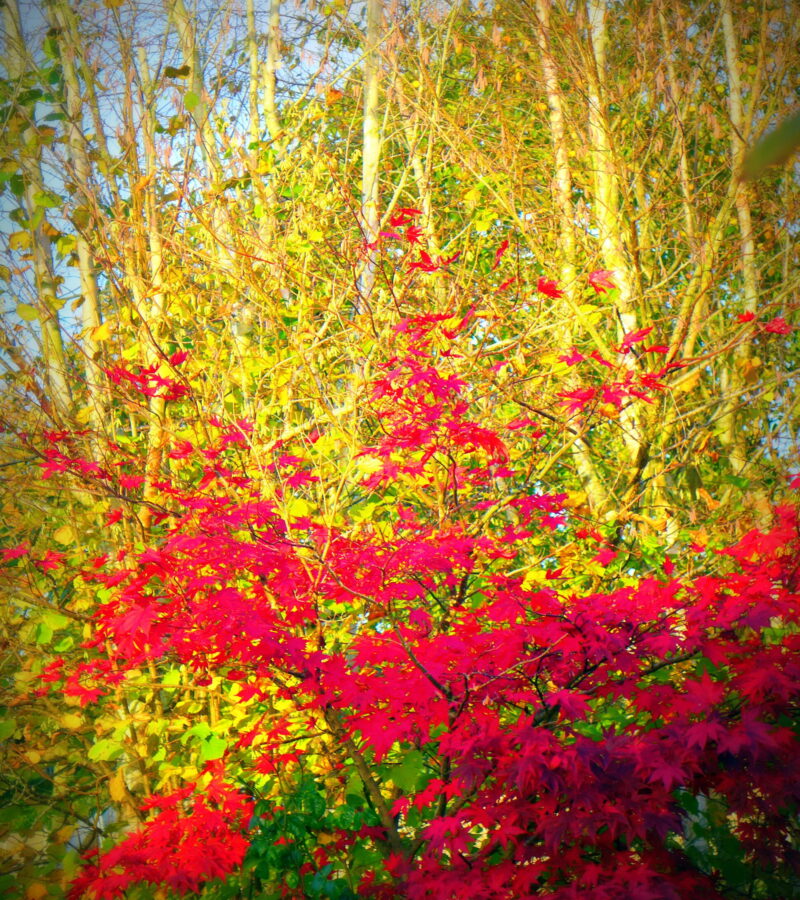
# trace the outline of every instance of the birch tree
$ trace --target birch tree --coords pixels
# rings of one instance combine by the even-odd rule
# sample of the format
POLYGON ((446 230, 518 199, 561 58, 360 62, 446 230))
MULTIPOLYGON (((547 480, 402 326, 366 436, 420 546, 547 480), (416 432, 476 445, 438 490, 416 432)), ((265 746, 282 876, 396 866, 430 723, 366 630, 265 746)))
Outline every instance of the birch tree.
MULTIPOLYGON (((54 266, 49 226, 46 213, 46 191, 41 170, 41 144, 37 128, 35 108, 18 105, 12 97, 11 102, 15 107, 13 117, 17 140, 17 163, 23 181, 22 208, 26 225, 26 240, 22 244, 28 249, 33 276, 35 317, 40 323, 41 346, 45 367, 45 379, 55 418, 65 422, 72 404, 66 350, 59 318, 60 302, 54 266)), ((5 64, 11 83, 16 82, 19 90, 23 90, 23 81, 30 67, 30 59, 21 25, 19 8, 15 0, 11 0, 2 7, 5 32, 5 64)))

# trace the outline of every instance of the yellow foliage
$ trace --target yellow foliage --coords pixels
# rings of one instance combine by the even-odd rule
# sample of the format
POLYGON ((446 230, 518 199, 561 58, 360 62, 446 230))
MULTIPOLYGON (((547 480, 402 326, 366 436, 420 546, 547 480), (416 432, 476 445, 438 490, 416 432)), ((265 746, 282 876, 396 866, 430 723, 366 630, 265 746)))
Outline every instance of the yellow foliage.
POLYGON ((109 339, 113 332, 112 324, 110 320, 106 320, 100 325, 94 328, 91 333, 91 340, 96 343, 100 343, 109 339))
POLYGON ((76 538, 76 532, 72 525, 63 525, 56 530, 53 534, 53 538, 60 544, 65 545, 72 543, 76 538))
POLYGON ((109 780, 109 792, 112 800, 116 802, 121 802, 125 797, 127 792, 124 777, 123 768, 118 768, 109 780))
POLYGON ((75 713, 66 713, 60 717, 60 724, 64 727, 70 730, 77 730, 84 724, 85 720, 83 717, 75 713))

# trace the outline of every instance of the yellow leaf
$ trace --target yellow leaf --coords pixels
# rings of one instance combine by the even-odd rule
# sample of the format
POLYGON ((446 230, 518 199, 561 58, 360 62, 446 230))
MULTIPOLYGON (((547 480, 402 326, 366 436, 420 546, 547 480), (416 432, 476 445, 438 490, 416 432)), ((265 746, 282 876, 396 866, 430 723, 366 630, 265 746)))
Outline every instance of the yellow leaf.
POLYGON ((356 471, 359 475, 367 475, 378 471, 383 467, 383 463, 379 459, 372 457, 359 457, 356 461, 355 467, 356 471))
POLYGON ((34 882, 28 886, 25 894, 26 900, 42 900, 47 896, 48 892, 47 886, 40 882, 34 882))
POLYGON ((586 303, 580 305, 578 308, 585 321, 590 324, 597 324, 602 319, 603 315, 602 311, 594 304, 586 303))
POLYGON ((546 581, 546 570, 539 568, 533 568, 528 571, 523 579, 522 590, 531 590, 535 585, 540 584, 546 581))
POLYGON ((600 405, 599 412, 608 418, 615 419, 619 418, 619 411, 614 403, 605 403, 600 405))
POLYGON ((72 543, 76 537, 75 529, 70 525, 64 525, 56 530, 53 535, 54 539, 60 544, 65 545, 72 543))
POLYGON ((65 713, 60 720, 62 725, 71 730, 76 730, 81 727, 84 721, 82 717, 74 713, 65 713))
POLYGON ((697 385, 701 376, 700 370, 698 369, 674 385, 674 390, 677 391, 687 393, 693 390, 697 385))
POLYGON ((585 504, 587 500, 587 494, 583 491, 569 491, 563 505, 568 508, 577 508, 585 504))
POLYGON ((331 87, 326 91, 325 100, 325 105, 330 106, 342 99, 344 95, 342 91, 332 87, 331 87))
POLYGON ((68 842, 72 836, 75 830, 73 825, 67 824, 62 827, 55 832, 54 839, 57 844, 64 844, 68 842))
POLYGON ((9 248, 13 251, 28 249, 32 246, 32 237, 29 231, 18 231, 9 235, 8 242, 9 248))
POLYGON ((25 321, 33 321, 39 318, 38 310, 34 306, 24 303, 20 303, 17 307, 17 314, 19 318, 25 321))
POLYGON ((741 362, 741 366, 744 379, 747 384, 751 384, 759 379, 759 370, 762 365, 762 360, 757 356, 745 359, 741 362))
POLYGON ((136 195, 142 192, 153 180, 155 176, 155 172, 149 172, 144 175, 133 185, 132 194, 136 195))
POLYGON ((308 516, 311 511, 311 506, 307 501, 301 498, 295 498, 290 503, 287 511, 291 518, 296 518, 308 516))
POLYGON ((123 771, 120 767, 109 780, 109 791, 112 800, 116 802, 122 802, 126 795, 126 788, 123 771))
POLYGON ((703 499, 707 506, 712 511, 720 506, 720 502, 714 499, 705 488, 699 488, 697 492, 699 496, 703 499))
POLYGON ((112 331, 111 323, 107 320, 100 325, 94 328, 91 333, 91 337, 92 341, 99 343, 107 340, 111 337, 112 331))

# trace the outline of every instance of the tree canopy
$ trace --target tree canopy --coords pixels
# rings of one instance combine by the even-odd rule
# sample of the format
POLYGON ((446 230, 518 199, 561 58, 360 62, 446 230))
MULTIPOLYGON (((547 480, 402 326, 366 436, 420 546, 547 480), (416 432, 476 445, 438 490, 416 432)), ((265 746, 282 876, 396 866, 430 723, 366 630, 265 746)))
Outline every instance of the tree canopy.
POLYGON ((2 324, 0 331, 2 662, 0 889, 11 897, 108 897, 643 898, 800 896, 798 816, 798 462, 797 19, 791 3, 424 0, 236 3, 53 0, 24 8, 5 0, 1 86, 2 324))

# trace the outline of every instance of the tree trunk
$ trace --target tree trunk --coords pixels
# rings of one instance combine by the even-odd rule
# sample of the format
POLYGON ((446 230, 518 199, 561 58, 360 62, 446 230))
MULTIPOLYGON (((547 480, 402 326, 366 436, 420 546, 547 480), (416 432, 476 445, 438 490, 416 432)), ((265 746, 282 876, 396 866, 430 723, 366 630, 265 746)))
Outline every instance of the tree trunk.
MULTIPOLYGON (((576 294, 576 265, 575 212, 572 196, 573 188, 564 118, 563 103, 556 65, 550 47, 550 0, 536 0, 535 11, 536 40, 540 53, 544 87, 546 95, 555 162, 553 189, 559 224, 559 238, 561 262, 560 271, 561 285, 567 297, 568 305, 574 309, 581 303, 576 294)), ((587 444, 581 439, 572 444, 572 455, 593 514, 598 516, 609 511, 609 497, 597 473, 587 444)), ((573 342, 572 327, 567 324, 562 339, 564 347, 570 347, 573 342)), ((564 323, 571 323, 571 317, 567 315, 563 317, 564 323)))
POLYGON ((367 0, 367 26, 364 67, 363 106, 363 125, 361 215, 366 259, 359 283, 359 296, 356 311, 361 311, 362 305, 368 305, 373 291, 376 269, 376 258, 373 246, 377 242, 380 224, 378 204, 379 182, 379 168, 381 148, 381 123, 379 113, 379 56, 378 51, 382 18, 382 0, 367 0))
MULTIPOLYGON (((38 223, 30 227, 32 259, 35 285, 39 307, 42 350, 45 366, 45 375, 54 412, 63 420, 69 415, 72 402, 67 376, 66 355, 58 311, 61 305, 57 296, 51 242, 46 226, 46 217, 43 210, 37 207, 36 196, 44 191, 44 187, 40 165, 41 150, 35 124, 31 119, 22 136, 21 169, 24 181, 24 203, 28 220, 34 222, 34 214, 39 213, 38 223)), ((11 79, 21 79, 26 72, 28 59, 21 27, 20 15, 16 0, 7 0, 3 8, 3 14, 6 37, 6 65, 11 79)))
POLYGON ((280 0, 271 0, 270 7, 269 25, 266 62, 264 68, 263 90, 265 118, 271 139, 275 144, 282 130, 277 109, 276 88, 276 72, 279 65, 281 32, 280 27, 280 0))
MULTIPOLYGON (((739 55, 730 0, 722 0, 721 13, 728 86, 728 105, 731 127, 731 160, 734 177, 741 171, 746 149, 746 127, 739 66, 739 55)), ((746 339, 736 347, 728 374, 728 392, 731 396, 726 402, 720 424, 720 438, 728 453, 730 467, 734 474, 741 474, 747 463, 747 448, 742 419, 737 413, 742 404, 742 391, 744 387, 743 371, 751 354, 750 340, 746 339)), ((758 287, 751 213, 747 185, 737 177, 734 200, 740 235, 740 252, 744 312, 756 313, 758 304, 758 287)))
MULTIPOLYGON (((52 24, 58 31, 59 50, 65 90, 69 160, 76 187, 75 194, 89 201, 93 200, 90 185, 92 169, 87 150, 87 142, 83 127, 83 99, 75 63, 77 55, 74 39, 74 33, 70 27, 64 0, 57 0, 48 10, 52 24)), ((83 347, 85 358, 85 377, 88 388, 91 421, 97 431, 105 421, 105 409, 97 359, 101 349, 93 337, 94 331, 101 323, 101 310, 93 254, 82 230, 76 230, 76 242, 82 298, 81 309, 84 336, 83 347)))

